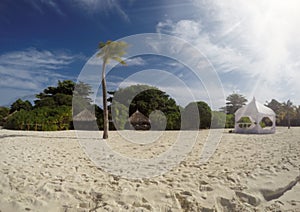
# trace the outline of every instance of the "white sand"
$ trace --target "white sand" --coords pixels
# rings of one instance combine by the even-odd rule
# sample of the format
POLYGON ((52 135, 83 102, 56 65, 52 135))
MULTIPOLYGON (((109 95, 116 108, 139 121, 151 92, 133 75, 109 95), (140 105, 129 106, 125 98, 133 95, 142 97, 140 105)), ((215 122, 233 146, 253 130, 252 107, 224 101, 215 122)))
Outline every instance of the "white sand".
MULTIPOLYGON (((203 145, 208 135, 208 130, 200 131, 197 142, 192 151, 184 161, 165 174, 147 179, 125 179, 121 177, 112 175, 97 167, 85 153, 79 144, 75 131, 59 132, 33 132, 0 130, 0 211, 144 211, 278 211, 283 210, 300 211, 300 182, 293 185, 291 189, 278 196, 274 195, 272 200, 266 201, 262 194, 262 190, 268 190, 280 192, 280 188, 287 186, 300 175, 300 128, 293 128, 288 131, 286 128, 278 128, 277 133, 272 135, 248 135, 232 134, 225 132, 216 152, 206 164, 199 165, 199 160, 203 145)), ((155 157, 170 148, 176 137, 176 132, 167 131, 161 136, 158 142, 150 144, 133 144, 127 142, 115 132, 110 132, 109 142, 114 150, 130 157, 147 159, 155 157)), ((139 137, 142 141, 144 136, 142 132, 139 137)), ((270 196, 271 192, 264 192, 270 196)))

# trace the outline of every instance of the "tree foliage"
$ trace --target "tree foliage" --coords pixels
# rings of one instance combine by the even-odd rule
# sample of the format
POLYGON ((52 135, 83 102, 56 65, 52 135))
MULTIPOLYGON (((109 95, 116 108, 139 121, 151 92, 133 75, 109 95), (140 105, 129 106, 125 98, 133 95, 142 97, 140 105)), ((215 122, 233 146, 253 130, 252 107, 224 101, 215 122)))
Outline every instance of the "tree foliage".
POLYGON ((91 93, 92 95, 91 86, 82 82, 80 82, 76 84, 73 92, 73 97, 72 101, 73 115, 76 115, 85 109, 93 110, 95 105, 93 106, 91 105, 92 101, 92 100, 90 97, 91 93))
POLYGON ((20 99, 18 99, 11 105, 10 112, 10 113, 14 113, 13 112, 22 110, 29 111, 32 109, 32 105, 28 100, 24 101, 20 99))
POLYGON ((211 127, 218 128, 222 128, 226 127, 226 113, 218 111, 212 111, 211 127))
MULTIPOLYGON (((113 102, 118 102, 118 104, 121 104, 128 108, 126 112, 128 113, 127 118, 131 116, 134 112, 139 111, 143 114, 149 118, 151 113, 157 111, 161 111, 165 115, 166 119, 166 129, 169 130, 180 129, 180 107, 176 104, 175 100, 171 98, 164 92, 155 87, 150 86, 146 85, 133 85, 126 88, 121 88, 115 92, 110 93, 115 95, 113 97, 113 102)), ((153 118, 160 118, 155 116, 159 114, 153 114, 153 118)))
POLYGON ((233 114, 240 108, 246 104, 247 100, 243 95, 235 93, 231 94, 226 98, 226 106, 222 108, 220 108, 228 114, 233 114))
POLYGON ((190 130, 199 129, 206 129, 210 128, 211 124, 212 113, 211 109, 208 104, 202 101, 197 101, 199 102, 192 102, 187 105, 184 109, 183 114, 183 129, 192 129, 190 130), (198 113, 198 114, 195 113, 199 112, 198 113))
POLYGON ((56 130, 68 130, 70 127, 70 123, 72 119, 71 109, 67 106, 61 106, 63 107, 55 108, 45 107, 37 108, 33 110, 29 111, 22 110, 15 113, 10 117, 8 119, 4 126, 4 127, 8 129, 21 130, 51 130, 49 131, 56 130))
POLYGON ((274 99, 271 100, 271 101, 266 104, 266 106, 271 108, 276 114, 276 125, 283 126, 290 126, 288 125, 295 126, 300 126, 300 106, 295 106, 291 101, 283 102, 281 103, 274 99))
POLYGON ((4 121, 4 117, 5 119, 9 114, 10 109, 6 107, 0 107, 0 125, 2 126, 4 121))
POLYGON ((54 107, 66 105, 67 106, 72 106, 72 99, 73 91, 75 87, 75 83, 73 81, 69 80, 64 80, 66 81, 58 81, 58 86, 56 87, 52 87, 52 86, 47 88, 41 93, 36 95, 37 99, 38 98, 35 102, 35 108, 44 107, 49 107, 54 108, 54 107))
MULTIPOLYGON (((19 99, 11 105, 10 112, 11 114, 8 118, 4 124, 4 127, 8 129, 29 130, 66 130, 72 128, 72 99, 73 91, 76 85, 73 81, 66 80, 64 81, 58 81, 58 85, 55 87, 52 86, 45 89, 43 92, 36 95, 37 99, 33 108, 29 101, 24 101, 19 99)), ((77 99, 77 101, 85 101, 88 105, 84 105, 92 107, 88 95, 92 94, 90 86, 83 83, 78 83, 79 89, 82 99, 77 99)))

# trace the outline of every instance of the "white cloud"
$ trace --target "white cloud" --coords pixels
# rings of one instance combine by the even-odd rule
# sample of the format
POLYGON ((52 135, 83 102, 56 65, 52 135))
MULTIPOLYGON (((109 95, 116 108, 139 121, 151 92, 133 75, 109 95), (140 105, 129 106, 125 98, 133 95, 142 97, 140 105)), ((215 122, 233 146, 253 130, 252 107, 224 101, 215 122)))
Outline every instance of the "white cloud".
MULTIPOLYGON (((139 66, 146 65, 147 63, 143 58, 139 57, 136 57, 132 58, 128 58, 130 59, 122 58, 126 63, 127 66, 139 66)), ((97 66, 101 67, 102 65, 102 59, 98 57, 94 56, 92 58, 91 57, 87 63, 87 65, 97 66)), ((114 61, 115 60, 110 60, 110 63, 107 64, 107 69, 111 69, 112 68, 116 65, 118 65, 118 62, 114 61)))
POLYGON ((0 55, 0 65, 4 66, 15 67, 27 68, 34 69, 39 69, 54 70, 59 69, 73 62, 74 58, 74 56, 72 56, 63 52, 53 52, 45 50, 41 51, 38 50, 34 48, 30 48, 23 51, 16 51, 10 52, 0 55))
POLYGON ((9 101, 11 101, 16 98, 23 97, 19 95, 30 95, 35 94, 42 91, 45 87, 56 84, 58 80, 68 79, 68 77, 58 72, 61 69, 72 63, 77 56, 72 55, 62 52, 53 52, 45 50, 39 50, 32 48, 30 48, 23 51, 16 51, 10 52, 0 55, 0 73, 1 77, 0 86, 0 92, 1 100, 0 104, 5 104, 9 101))
POLYGON ((147 62, 143 59, 140 57, 133 57, 135 58, 131 58, 126 60, 126 64, 129 66, 142 66, 147 64, 147 62))
POLYGON ((200 14, 198 19, 185 19, 174 22, 170 20, 160 22, 157 26, 157 32, 166 33, 174 35, 184 39, 191 43, 204 53, 212 63, 223 80, 229 74, 233 77, 222 81, 226 90, 234 87, 246 95, 249 99, 256 96, 263 101, 275 98, 281 101, 286 101, 289 97, 300 105, 299 94, 297 97, 297 92, 300 88, 298 81, 300 74, 299 70, 300 66, 299 60, 300 40, 298 39, 300 35, 300 12, 300 2, 296 0, 284 1, 276 0, 272 1, 264 0, 242 1, 230 0, 225 2, 221 0, 207 1, 198 1, 194 0, 194 4, 200 14))

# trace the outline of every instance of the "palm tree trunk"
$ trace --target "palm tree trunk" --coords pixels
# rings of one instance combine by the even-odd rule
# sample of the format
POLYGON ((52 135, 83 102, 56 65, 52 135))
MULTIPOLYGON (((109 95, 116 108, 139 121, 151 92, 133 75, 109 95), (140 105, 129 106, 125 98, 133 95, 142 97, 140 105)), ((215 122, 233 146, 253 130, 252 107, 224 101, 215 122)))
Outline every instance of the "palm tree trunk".
POLYGON ((103 104, 103 119, 104 117, 103 125, 104 129, 103 130, 103 139, 107 139, 108 137, 109 123, 108 116, 107 99, 106 81, 105 75, 105 71, 106 61, 103 61, 102 70, 102 86, 103 104))
POLYGON ((288 117, 288 129, 290 129, 291 125, 290 119, 290 115, 289 110, 287 115, 288 117))

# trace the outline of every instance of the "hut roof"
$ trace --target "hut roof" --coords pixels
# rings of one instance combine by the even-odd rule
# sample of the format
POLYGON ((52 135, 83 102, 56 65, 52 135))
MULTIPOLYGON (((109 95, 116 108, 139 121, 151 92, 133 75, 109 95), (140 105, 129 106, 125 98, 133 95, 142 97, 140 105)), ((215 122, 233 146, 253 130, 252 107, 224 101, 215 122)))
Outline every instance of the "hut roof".
POLYGON ((73 121, 95 121, 97 119, 93 113, 86 109, 85 109, 79 113, 75 116, 73 117, 73 121))
POLYGON ((134 125, 135 124, 143 124, 145 123, 150 124, 150 122, 149 118, 148 118, 143 114, 137 110, 136 112, 131 115, 129 119, 130 123, 134 125))

